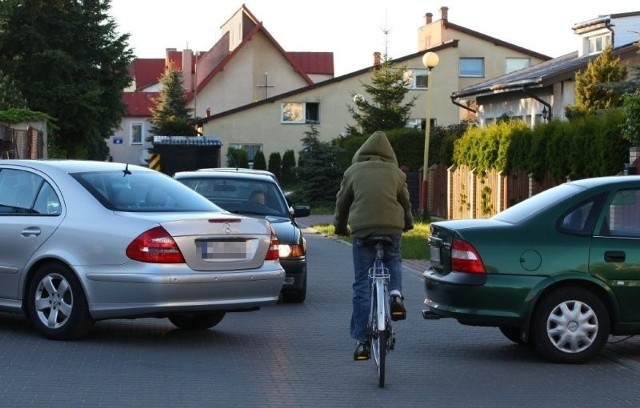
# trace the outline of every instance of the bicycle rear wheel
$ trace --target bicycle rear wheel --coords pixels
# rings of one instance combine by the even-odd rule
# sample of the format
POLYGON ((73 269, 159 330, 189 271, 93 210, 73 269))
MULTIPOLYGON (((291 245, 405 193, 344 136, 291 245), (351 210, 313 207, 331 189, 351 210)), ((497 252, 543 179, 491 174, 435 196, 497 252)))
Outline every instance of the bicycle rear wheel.
POLYGON ((384 387, 385 379, 385 369, 387 350, 388 335, 386 330, 384 317, 385 315, 384 289, 382 287, 382 283, 377 283, 374 287, 373 301, 374 303, 373 311, 374 309, 373 317, 371 347, 375 362, 377 366, 378 378, 378 384, 380 388, 384 387))

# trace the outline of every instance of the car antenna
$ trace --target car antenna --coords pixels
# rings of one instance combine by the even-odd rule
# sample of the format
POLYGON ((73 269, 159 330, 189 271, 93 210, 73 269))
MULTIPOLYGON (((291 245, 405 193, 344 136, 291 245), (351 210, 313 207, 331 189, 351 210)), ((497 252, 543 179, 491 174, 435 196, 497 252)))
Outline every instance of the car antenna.
POLYGON ((123 177, 127 177, 125 176, 130 175, 132 174, 131 171, 128 170, 128 163, 127 163, 124 170, 123 171, 123 177))

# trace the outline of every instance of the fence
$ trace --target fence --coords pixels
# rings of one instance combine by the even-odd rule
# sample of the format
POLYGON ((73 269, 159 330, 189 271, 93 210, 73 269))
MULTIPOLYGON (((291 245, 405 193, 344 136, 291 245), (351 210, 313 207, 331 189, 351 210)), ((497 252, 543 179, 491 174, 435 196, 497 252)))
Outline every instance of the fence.
MULTIPOLYGON (((480 174, 464 166, 452 166, 448 168, 443 165, 433 165, 429 170, 428 179, 427 211, 429 215, 447 219, 478 218, 488 218, 516 203, 558 184, 559 183, 547 175, 540 183, 522 171, 509 175, 505 175, 495 170, 480 174)), ((410 184, 419 186, 421 179, 420 175, 416 178, 407 178, 410 191, 416 191, 417 187, 410 184)))

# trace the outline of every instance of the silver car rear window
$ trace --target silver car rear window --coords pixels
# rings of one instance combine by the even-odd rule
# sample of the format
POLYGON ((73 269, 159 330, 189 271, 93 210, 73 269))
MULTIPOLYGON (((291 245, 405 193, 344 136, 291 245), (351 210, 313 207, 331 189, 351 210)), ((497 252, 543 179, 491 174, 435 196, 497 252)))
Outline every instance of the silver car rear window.
POLYGON ((159 172, 146 172, 100 171, 92 172, 75 173, 71 175, 106 207, 115 211, 142 212, 187 212, 210 211, 218 212, 222 209, 181 183, 159 172))

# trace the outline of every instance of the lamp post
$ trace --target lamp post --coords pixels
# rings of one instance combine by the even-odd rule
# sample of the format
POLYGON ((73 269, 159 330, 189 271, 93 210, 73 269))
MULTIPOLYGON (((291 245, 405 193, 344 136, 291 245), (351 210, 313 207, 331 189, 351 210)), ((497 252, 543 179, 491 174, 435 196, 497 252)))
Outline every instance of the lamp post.
POLYGON ((439 64, 439 58, 437 54, 433 52, 426 52, 422 58, 423 65, 427 68, 427 83, 426 106, 425 129, 424 155, 423 160, 423 170, 420 200, 420 211, 422 218, 427 214, 428 200, 428 167, 430 135, 431 110, 432 92, 430 83, 431 81, 431 71, 439 64))

